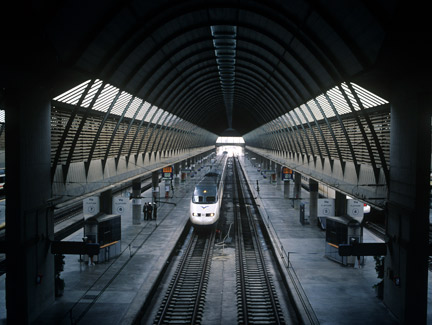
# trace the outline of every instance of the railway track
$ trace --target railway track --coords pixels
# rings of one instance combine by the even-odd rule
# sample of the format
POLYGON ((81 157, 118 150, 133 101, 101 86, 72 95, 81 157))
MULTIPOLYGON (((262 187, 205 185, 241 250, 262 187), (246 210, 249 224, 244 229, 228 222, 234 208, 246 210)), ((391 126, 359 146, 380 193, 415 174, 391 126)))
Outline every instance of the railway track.
MULTIPOLYGON (((277 267, 270 241, 261 230, 258 217, 249 188, 241 172, 234 172, 236 164, 232 164, 232 172, 228 174, 234 182, 226 182, 225 203, 217 231, 199 232, 195 230, 190 234, 187 242, 178 244, 179 255, 176 262, 160 274, 135 323, 146 324, 200 324, 216 322, 234 324, 271 324, 300 323, 297 312, 277 267), (215 245, 218 234, 226 223, 233 225, 230 240, 225 244, 225 253, 220 241, 215 245)), ((231 226, 226 229, 228 238, 231 226)))
MULTIPOLYGON (((237 188, 239 203, 236 209, 236 259, 238 323, 245 324, 285 324, 283 315, 272 279, 267 268, 261 244, 259 239, 257 227, 256 223, 252 215, 250 205, 246 204, 245 198, 249 197, 247 189, 242 186, 245 182, 242 176, 235 172, 235 183, 237 188)), ((235 168, 236 172, 240 169, 235 168)))
POLYGON ((194 232, 192 236, 174 275, 154 321, 154 324, 166 324, 170 323, 181 324, 200 324, 204 308, 206 290, 208 281, 215 238, 215 231, 210 234, 199 234, 194 232))

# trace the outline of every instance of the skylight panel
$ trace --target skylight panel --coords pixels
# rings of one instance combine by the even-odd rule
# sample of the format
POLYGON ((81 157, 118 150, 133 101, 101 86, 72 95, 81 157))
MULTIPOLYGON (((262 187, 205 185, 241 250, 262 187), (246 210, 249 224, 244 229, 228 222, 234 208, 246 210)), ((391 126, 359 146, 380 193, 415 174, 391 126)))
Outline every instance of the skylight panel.
POLYGON ((282 116, 280 116, 278 121, 279 127, 278 129, 283 129, 285 128, 285 124, 284 120, 282 116))
POLYGON ((245 143, 243 137, 218 137, 216 141, 216 143, 240 144, 245 143))
POLYGON ((306 119, 301 112, 300 108, 298 107, 297 107, 292 111, 296 114, 293 115, 297 116, 297 120, 298 118, 301 124, 305 124, 307 121, 306 119))
POLYGON ((123 91, 114 105, 111 111, 111 114, 118 115, 122 115, 127 105, 132 97, 132 95, 128 93, 123 91))
POLYGON ((327 94, 330 98, 330 99, 333 103, 338 114, 341 115, 346 114, 351 112, 351 110, 349 106, 338 87, 333 88, 327 92, 327 94))
POLYGON ((54 98, 54 100, 74 105, 77 104, 81 96, 91 80, 87 80, 87 81, 65 92, 54 98))
POLYGON ((289 117, 288 119, 290 123, 291 124, 297 126, 301 124, 298 120, 293 112, 291 111, 292 112, 288 112, 287 115, 289 117))
POLYGON ((289 113, 286 113, 284 116, 284 117, 286 124, 288 124, 289 127, 293 127, 293 123, 289 113))
POLYGON ((271 122, 270 121, 271 128, 273 131, 277 131, 281 129, 281 124, 282 126, 281 119, 279 116, 278 118, 277 118, 271 122))
POLYGON ((169 113, 166 111, 162 111, 160 115, 160 119, 155 121, 158 122, 159 125, 164 125, 165 127, 166 121, 167 123, 166 117, 169 113))
POLYGON ((141 121, 144 117, 147 111, 150 109, 151 105, 150 103, 146 102, 145 102, 143 106, 138 113, 136 117, 136 121, 137 120, 141 121))
POLYGON ((94 104, 93 109, 98 111, 107 112, 112 102, 119 91, 119 89, 115 87, 108 84, 107 84, 102 91, 102 92, 96 101, 95 106, 94 104))
POLYGON ((178 123, 179 117, 175 115, 174 114, 171 120, 170 127, 173 127, 178 123))
POLYGON ((103 82, 101 81, 103 80, 97 80, 91 87, 91 88, 87 94, 86 95, 81 105, 83 107, 88 107, 96 94, 98 90, 101 86, 103 82))
POLYGON ((133 118, 136 112, 140 107, 143 103, 143 100, 137 97, 135 97, 133 101, 129 107, 129 108, 125 114, 125 117, 128 118, 133 118))
POLYGON ((153 121, 151 122, 156 123, 157 123, 161 121, 160 119, 161 115, 165 112, 160 109, 158 110, 157 110, 154 117, 153 116, 153 121))
POLYGON ((170 122, 169 127, 173 127, 177 122, 178 121, 178 117, 177 115, 173 115, 170 122))
POLYGON ((311 111, 317 121, 324 119, 324 118, 316 104, 314 100, 311 100, 307 103, 310 108, 311 111))
POLYGON ((368 108, 381 105, 389 103, 388 102, 388 101, 361 87, 353 83, 351 83, 354 89, 360 100, 365 108, 368 108))
POLYGON ((346 83, 342 83, 341 86, 349 99, 351 103, 354 108, 354 110, 359 111, 360 109, 360 108, 354 96, 351 92, 346 83))
MULTIPOLYGON (((147 115, 146 117, 145 115, 145 120, 146 122, 150 122, 150 121, 158 108, 159 107, 157 107, 153 105, 150 110, 148 114, 147 115)), ((153 119, 153 123, 155 121, 154 117, 153 119)))
POLYGON ((322 110, 327 118, 329 118, 335 116, 334 110, 332 108, 326 97, 323 95, 321 95, 316 98, 322 110))
POLYGON ((167 127, 168 127, 172 126, 174 121, 176 117, 173 114, 169 113, 167 119, 166 118, 166 123, 167 127))
POLYGON ((307 107, 304 104, 299 107, 299 111, 303 112, 303 114, 304 114, 306 118, 309 123, 314 121, 314 120, 309 111, 307 107))

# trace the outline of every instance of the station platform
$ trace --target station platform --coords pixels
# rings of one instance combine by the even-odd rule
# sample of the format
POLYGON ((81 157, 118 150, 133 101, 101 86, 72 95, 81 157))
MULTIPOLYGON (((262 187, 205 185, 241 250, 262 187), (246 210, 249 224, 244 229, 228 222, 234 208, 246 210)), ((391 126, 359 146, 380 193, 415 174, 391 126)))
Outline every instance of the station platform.
MULTIPOLYGON (((287 254, 291 268, 294 272, 320 324, 398 324, 397 320, 387 309, 381 300, 377 298, 373 286, 378 281, 373 257, 365 257, 364 265, 360 267, 355 267, 344 266, 325 257, 325 231, 320 229, 317 225, 312 223, 303 225, 300 222, 300 214, 298 209, 293 209, 293 199, 284 199, 284 186, 282 180, 279 184, 270 182, 270 177, 264 178, 248 159, 241 159, 243 167, 248 176, 249 185, 256 187, 257 181, 259 186, 259 193, 255 192, 257 196, 257 202, 260 206, 260 212, 266 223, 275 233, 277 240, 273 244, 282 245, 287 254)), ((309 193, 302 188, 301 200, 305 205, 305 215, 309 216, 309 193)), ((378 242, 381 240, 364 228, 363 235, 363 242, 378 242)), ((294 186, 292 181, 290 192, 292 196, 294 186)))
MULTIPOLYGON (((195 178, 190 178, 184 183, 177 185, 172 198, 164 199, 158 211, 158 220, 146 221, 142 220, 140 225, 132 225, 132 217, 122 220, 121 254, 118 258, 91 266, 81 261, 77 255, 66 255, 65 268, 61 275, 66 284, 63 296, 58 298, 37 320, 35 324, 93 324, 97 323, 110 324, 131 324, 135 316, 144 302, 159 274, 164 267, 180 236, 187 222, 190 198, 195 183, 200 177, 199 173, 195 178)), ((325 233, 314 224, 302 225, 299 221, 299 211, 292 207, 292 200, 284 199, 283 186, 263 178, 247 159, 240 158, 252 186, 259 180, 260 191, 258 197, 260 209, 264 211, 263 217, 270 221, 276 231, 278 239, 289 254, 289 261, 320 324, 398 324, 397 320, 389 312, 381 300, 377 298, 372 287, 377 281, 373 258, 366 256, 364 266, 360 268, 346 267, 324 257, 325 243, 325 233)), ((5 315, 5 274, 0 279, 0 323, 6 324, 5 315)), ((64 240, 82 241, 83 233, 82 229, 64 240)), ((364 242, 374 242, 379 240, 365 229, 364 242)), ((144 201, 151 201, 150 190, 143 193, 144 201)), ((302 196, 306 202, 309 194, 303 190, 302 196)), ((428 317, 430 324, 432 318, 428 317)))

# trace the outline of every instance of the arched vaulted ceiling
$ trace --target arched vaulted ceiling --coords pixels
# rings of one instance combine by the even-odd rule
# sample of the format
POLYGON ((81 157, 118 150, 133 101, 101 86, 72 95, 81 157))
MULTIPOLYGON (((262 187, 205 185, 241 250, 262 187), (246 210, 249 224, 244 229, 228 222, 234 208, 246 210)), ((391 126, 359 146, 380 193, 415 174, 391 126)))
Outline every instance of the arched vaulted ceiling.
MULTIPOLYGON (((2 68, 4 79, 19 85, 26 77, 26 70, 36 72, 50 82, 54 96, 88 79, 97 78, 141 98, 215 134, 221 134, 226 128, 234 128, 241 134, 245 134, 297 107, 336 85, 355 79, 367 81, 370 75, 377 76, 387 69, 389 48, 405 36, 394 37, 401 31, 394 27, 404 9, 393 1, 317 1, 313 0, 267 1, 138 1, 65 1, 60 4, 47 2, 30 8, 16 8, 10 12, 11 17, 20 16, 21 31, 10 28, 19 25, 17 20, 7 26, 10 50, 3 54, 2 68)), ((375 86, 379 79, 375 78, 370 84, 375 86)), ((385 92, 384 86, 374 91, 385 92)))

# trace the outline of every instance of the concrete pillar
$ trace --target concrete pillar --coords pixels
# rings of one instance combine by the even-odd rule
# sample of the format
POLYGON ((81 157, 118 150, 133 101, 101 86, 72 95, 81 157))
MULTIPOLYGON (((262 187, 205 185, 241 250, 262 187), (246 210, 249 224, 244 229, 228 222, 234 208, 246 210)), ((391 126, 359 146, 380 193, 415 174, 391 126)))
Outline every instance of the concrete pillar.
MULTIPOLYGON (((389 240, 387 253, 385 261, 384 292, 384 302, 403 324, 426 324, 427 316, 428 258, 429 215, 431 136, 431 124, 430 107, 426 107, 422 97, 417 95, 406 98, 399 98, 392 103, 391 110, 390 170, 389 198, 387 216, 387 236, 389 240)), ((404 89, 399 96, 409 93, 409 89, 404 89)))
POLYGON ((282 166, 278 164, 276 164, 276 181, 277 185, 280 185, 281 184, 281 180, 282 166))
POLYGON ((309 193, 310 197, 309 206, 309 213, 310 223, 313 224, 317 224, 317 218, 318 198, 319 195, 318 190, 318 182, 312 179, 309 179, 309 193))
POLYGON ((346 215, 347 202, 346 195, 337 191, 336 190, 335 203, 335 216, 341 216, 346 215))
POLYGON ((7 180, 6 239, 7 243, 6 252, 7 269, 6 284, 6 298, 7 320, 8 324, 26 324, 31 322, 46 308, 54 302, 54 259, 50 251, 50 239, 53 239, 53 215, 48 203, 51 196, 50 165, 51 161, 51 96, 36 83, 32 87, 26 88, 22 86, 18 91, 7 88, 5 105, 7 126, 5 131, 7 180))
POLYGON ((102 212, 106 214, 112 214, 112 190, 110 189, 105 191, 100 194, 100 212, 102 212))
POLYGON ((159 201, 159 196, 160 192, 159 185, 159 172, 153 172, 152 175, 152 205, 155 201, 159 201))
POLYGON ((177 163, 175 164, 174 165, 174 185, 179 185, 180 181, 180 169, 181 171, 180 165, 181 164, 177 163))
POLYGON ((301 198, 301 174, 297 172, 294 172, 294 191, 293 195, 294 201, 294 208, 298 209, 300 204, 301 198))
POLYGON ((284 184, 284 199, 289 199, 290 197, 290 180, 287 180, 283 182, 284 184))
POLYGON ((138 179, 133 181, 132 186, 132 194, 133 198, 132 211, 132 224, 137 225, 141 224, 141 214, 142 210, 141 193, 141 179, 138 179))

